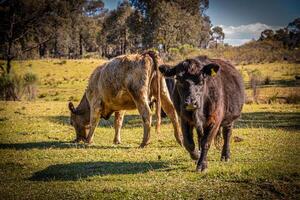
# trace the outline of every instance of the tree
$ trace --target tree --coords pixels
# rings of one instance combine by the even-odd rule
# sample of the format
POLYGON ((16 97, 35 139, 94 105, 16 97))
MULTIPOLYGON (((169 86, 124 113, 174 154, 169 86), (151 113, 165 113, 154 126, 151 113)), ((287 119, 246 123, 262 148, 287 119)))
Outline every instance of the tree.
POLYGON ((210 22, 209 17, 204 14, 204 12, 208 7, 208 0, 176 0, 172 1, 166 0, 159 1, 149 0, 131 0, 132 5, 138 10, 140 11, 144 19, 144 27, 143 42, 144 48, 158 47, 161 44, 166 52, 170 47, 174 47, 185 44, 189 44, 193 46, 203 46, 203 40, 207 40, 207 36, 210 28, 210 22))
POLYGON ((289 45, 288 45, 290 49, 297 48, 295 47, 300 47, 300 18, 296 18, 294 21, 288 24, 287 28, 289 32, 289 45))
POLYGON ((131 52, 135 52, 139 51, 142 47, 143 37, 143 33, 145 25, 143 19, 143 17, 140 11, 138 10, 134 10, 132 14, 127 18, 126 23, 128 27, 128 32, 129 34, 128 39, 128 43, 130 51, 131 52))
POLYGON ((47 41, 51 39, 52 34, 51 33, 45 38, 41 41, 34 41, 32 37, 39 32, 43 22, 52 15, 52 9, 49 4, 45 1, 23 0, 5 0, 0 2, 0 16, 1 20, 0 29, 1 34, 0 39, 1 43, 0 46, 1 55, 6 61, 6 72, 9 74, 11 70, 11 61, 15 58, 18 53, 28 51, 47 41), (27 46, 28 39, 35 42, 32 46, 27 46))
POLYGON ((0 26, 0 42, 1 40, 0 49, 1 55, 6 61, 6 72, 9 74, 11 70, 11 61, 20 55, 37 48, 40 50, 40 54, 44 54, 46 46, 44 45, 50 40, 54 39, 54 47, 57 53, 58 43, 57 39, 61 33, 57 31, 66 30, 61 28, 66 26, 67 22, 70 21, 70 16, 81 7, 84 1, 82 0, 64 0, 58 1, 36 0, 4 0, 0 2, 0 17, 2 20, 0 26))
POLYGON ((287 27, 279 29, 274 32, 273 30, 269 29, 267 29, 261 32, 261 37, 260 35, 259 41, 269 40, 272 41, 278 41, 282 43, 284 47, 286 47, 290 49, 293 49, 297 47, 300 47, 300 18, 298 18, 291 22, 287 25, 287 27))
POLYGON ((274 39, 274 31, 270 29, 267 29, 261 32, 261 36, 260 36, 259 40, 263 41, 264 40, 270 40, 274 39))
POLYGON ((113 10, 107 14, 103 22, 103 27, 98 39, 98 44, 100 41, 103 49, 104 55, 104 56, 109 57, 127 53, 129 50, 129 28, 127 23, 129 18, 134 12, 134 11, 128 1, 124 1, 118 5, 117 9, 113 10))
POLYGON ((218 26, 214 26, 216 27, 213 27, 211 32, 212 40, 216 42, 216 49, 218 46, 218 42, 221 43, 223 43, 223 41, 225 37, 225 35, 223 31, 222 27, 218 26))

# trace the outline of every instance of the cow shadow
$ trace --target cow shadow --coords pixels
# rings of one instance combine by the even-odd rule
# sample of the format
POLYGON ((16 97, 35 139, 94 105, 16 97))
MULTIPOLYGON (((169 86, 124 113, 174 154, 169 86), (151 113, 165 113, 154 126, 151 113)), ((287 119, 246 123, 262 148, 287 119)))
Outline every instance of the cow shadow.
POLYGON ((240 119, 235 123, 235 127, 238 128, 280 128, 288 130, 300 130, 300 113, 298 112, 253 112, 249 113, 242 113, 242 115, 240 119))
MULTIPOLYGON (((140 115, 135 114, 127 115, 125 114, 123 122, 122 128, 132 128, 143 127, 142 119, 141 119, 140 115)), ((57 116, 52 116, 46 117, 49 121, 63 125, 70 125, 70 120, 69 116, 59 115, 57 116)), ((112 116, 107 120, 103 119, 101 119, 98 125, 98 127, 114 127, 114 122, 115 118, 116 117, 112 116)), ((162 124, 166 124, 170 123, 170 120, 167 118, 162 118, 162 124)), ((153 126, 156 122, 156 118, 154 115, 152 118, 152 124, 153 126)))
POLYGON ((58 164, 52 165, 40 171, 34 173, 28 180, 35 181, 52 181, 56 180, 61 181, 74 181, 91 177, 96 176, 115 175, 136 174, 141 173, 145 173, 149 171, 158 170, 170 170, 169 166, 164 162, 156 162, 152 161, 148 162, 115 162, 102 161, 98 162, 78 162, 66 164, 58 164))
MULTIPOLYGON (((242 113, 241 117, 235 124, 235 128, 281 128, 289 130, 293 129, 300 130, 300 112, 251 112, 249 113, 242 113)), ((144 127, 140 116, 136 114, 129 115, 125 115, 122 128, 131 128, 144 127)), ((70 125, 69 122, 69 117, 60 115, 61 116, 54 116, 46 117, 51 121, 57 123, 66 125, 70 125)), ((114 128, 114 121, 115 117, 111 116, 108 120, 101 119, 98 127, 109 127, 114 128)), ((162 124, 167 124, 171 122, 167 117, 162 119, 162 124)), ((156 123, 154 115, 152 125, 156 123)))
POLYGON ((75 143, 64 142, 56 141, 41 141, 43 142, 39 142, 19 143, 0 143, 0 149, 9 149, 20 150, 39 149, 69 149, 73 148, 82 149, 128 149, 133 148, 135 147, 119 146, 110 146, 92 145, 88 146, 88 145, 80 143, 79 144, 75 143))

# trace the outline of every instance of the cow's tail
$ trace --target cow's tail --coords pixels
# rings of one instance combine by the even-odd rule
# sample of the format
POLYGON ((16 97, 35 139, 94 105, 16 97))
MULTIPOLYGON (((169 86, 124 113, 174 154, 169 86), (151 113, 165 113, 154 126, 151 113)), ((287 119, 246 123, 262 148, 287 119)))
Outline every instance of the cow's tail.
POLYGON ((158 69, 159 65, 159 59, 160 59, 158 55, 155 51, 147 51, 145 54, 149 55, 152 59, 154 64, 154 70, 156 75, 157 85, 157 92, 156 97, 157 95, 156 110, 156 118, 157 116, 156 131, 158 133, 160 133, 161 117, 161 83, 161 77, 160 73, 158 69))

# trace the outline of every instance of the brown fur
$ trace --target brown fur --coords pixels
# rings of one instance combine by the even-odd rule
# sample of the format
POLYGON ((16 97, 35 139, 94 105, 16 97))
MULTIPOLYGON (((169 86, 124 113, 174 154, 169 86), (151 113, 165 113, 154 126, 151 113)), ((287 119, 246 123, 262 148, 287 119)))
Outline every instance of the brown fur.
MULTIPOLYGON (((141 147, 143 147, 149 143, 151 121, 151 112, 149 106, 149 98, 152 94, 158 101, 161 95, 161 102, 164 109, 169 111, 167 113, 173 123, 176 139, 181 145, 181 132, 179 128, 178 119, 173 105, 168 94, 166 86, 161 77, 157 75, 157 64, 161 62, 158 56, 152 52, 143 54, 134 54, 117 57, 102 66, 96 68, 90 77, 89 83, 85 94, 89 104, 90 109, 89 128, 89 132, 85 139, 86 142, 91 143, 92 142, 94 130, 100 119, 101 118, 108 119, 113 112, 117 112, 116 114, 115 129, 116 127, 115 143, 120 143, 120 132, 119 130, 122 123, 123 114, 117 113, 123 110, 131 110, 137 108, 143 120, 144 132, 143 142, 141 143, 141 147)), ((71 113, 76 114, 76 112, 71 113)))

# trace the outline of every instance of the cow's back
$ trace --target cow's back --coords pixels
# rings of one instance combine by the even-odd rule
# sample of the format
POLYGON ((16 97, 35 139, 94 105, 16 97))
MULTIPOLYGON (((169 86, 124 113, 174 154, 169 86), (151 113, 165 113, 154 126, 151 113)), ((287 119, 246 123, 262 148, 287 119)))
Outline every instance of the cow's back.
POLYGON ((240 116, 241 111, 244 103, 244 87, 243 80, 240 74, 236 68, 234 66, 227 62, 222 60, 216 59, 212 61, 220 66, 220 70, 218 73, 219 79, 219 83, 217 86, 222 90, 219 95, 222 95, 223 103, 224 118, 222 123, 229 123, 240 116))
POLYGON ((88 90, 93 91, 93 95, 99 96, 102 102, 103 102, 109 107, 114 110, 123 109, 134 109, 135 105, 132 99, 132 95, 128 91, 140 91, 141 87, 148 91, 149 79, 151 71, 151 59, 138 54, 133 54, 131 55, 127 55, 119 56, 109 61, 103 65, 95 69, 90 78, 89 83, 88 90))

